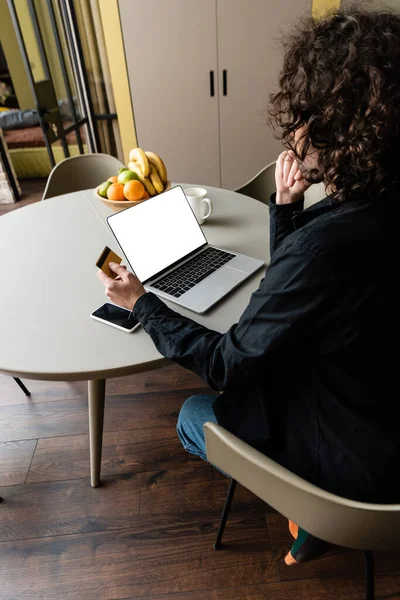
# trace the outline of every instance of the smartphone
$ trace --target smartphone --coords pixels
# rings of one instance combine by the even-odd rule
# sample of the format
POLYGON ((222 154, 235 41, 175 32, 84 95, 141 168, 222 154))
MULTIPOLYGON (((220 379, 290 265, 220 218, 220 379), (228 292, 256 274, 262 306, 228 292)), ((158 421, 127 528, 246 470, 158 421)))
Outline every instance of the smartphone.
POLYGON ((129 318, 130 311, 119 306, 109 303, 105 303, 89 315, 94 319, 114 327, 128 333, 130 333, 137 329, 140 325, 139 321, 131 315, 129 318))

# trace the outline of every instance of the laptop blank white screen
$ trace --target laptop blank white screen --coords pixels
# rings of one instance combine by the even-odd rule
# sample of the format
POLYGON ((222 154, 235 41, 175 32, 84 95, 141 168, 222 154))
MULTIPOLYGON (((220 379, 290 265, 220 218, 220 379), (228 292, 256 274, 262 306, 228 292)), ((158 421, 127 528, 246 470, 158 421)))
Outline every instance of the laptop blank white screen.
POLYGON ((203 233, 181 187, 176 186, 135 206, 109 216, 107 221, 131 266, 140 281, 144 282, 159 272, 198 248, 207 242, 203 233))

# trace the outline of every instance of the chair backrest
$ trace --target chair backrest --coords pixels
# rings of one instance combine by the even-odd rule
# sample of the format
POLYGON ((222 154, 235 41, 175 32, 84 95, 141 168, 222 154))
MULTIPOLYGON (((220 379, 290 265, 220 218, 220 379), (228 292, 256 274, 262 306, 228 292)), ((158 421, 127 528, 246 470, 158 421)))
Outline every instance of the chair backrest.
MULTIPOLYGON (((234 191, 246 195, 262 202, 268 205, 271 194, 276 191, 275 174, 276 161, 273 161, 265 167, 250 180, 245 184, 234 191)), ((325 191, 325 187, 323 183, 319 183, 311 186, 305 193, 305 208, 324 198, 326 196, 325 191)))
POLYGON ((42 198, 42 200, 59 195, 96 187, 111 176, 118 174, 118 169, 124 165, 119 160, 113 156, 106 154, 98 153, 100 154, 86 154, 68 158, 61 161, 53 168, 49 176, 42 198))
POLYGON ((237 192, 248 196, 268 205, 271 194, 276 191, 275 178, 275 169, 276 161, 273 161, 256 174, 254 177, 241 187, 234 190, 237 192))
POLYGON ((321 183, 314 184, 306 190, 305 195, 304 208, 307 208, 316 202, 321 200, 326 197, 325 183, 321 182, 321 183))
POLYGON ((372 504, 353 501, 327 492, 299 477, 244 442, 217 424, 206 422, 204 428, 208 461, 226 473, 278 511, 282 515, 292 520, 309 533, 325 541, 344 547, 363 550, 376 550, 396 548, 400 547, 400 504, 372 504))

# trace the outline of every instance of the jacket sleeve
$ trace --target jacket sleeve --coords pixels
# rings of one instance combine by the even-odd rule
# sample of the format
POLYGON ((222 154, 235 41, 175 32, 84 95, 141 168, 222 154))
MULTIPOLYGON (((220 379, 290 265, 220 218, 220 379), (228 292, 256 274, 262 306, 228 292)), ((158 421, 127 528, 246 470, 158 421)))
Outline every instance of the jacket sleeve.
POLYGON ((269 204, 270 216, 270 254, 271 258, 278 247, 285 237, 296 230, 295 229, 292 219, 295 213, 303 210, 304 206, 304 197, 293 203, 281 205, 276 205, 276 193, 271 195, 269 204))
POLYGON ((162 355, 197 373, 215 390, 224 390, 238 373, 250 372, 266 364, 265 359, 276 351, 282 352, 287 347, 291 352, 297 347, 301 348, 315 328, 323 326, 324 314, 332 314, 337 286, 336 282, 330 272, 318 258, 296 245, 283 243, 276 252, 258 290, 253 293, 249 303, 238 323, 234 325, 224 334, 211 330, 172 310, 152 293, 144 294, 135 305, 134 313, 162 355))

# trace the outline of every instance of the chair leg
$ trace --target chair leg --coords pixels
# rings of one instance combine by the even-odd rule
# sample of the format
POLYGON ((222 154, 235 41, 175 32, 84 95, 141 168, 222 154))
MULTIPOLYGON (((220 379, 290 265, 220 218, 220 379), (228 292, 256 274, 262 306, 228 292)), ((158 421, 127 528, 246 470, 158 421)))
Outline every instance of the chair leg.
POLYGON ((19 378, 15 377, 14 378, 15 382, 17 383, 22 390, 26 396, 30 396, 31 394, 30 392, 19 378))
POLYGON ((374 600, 374 562, 373 555, 371 551, 364 551, 365 574, 366 592, 366 600, 374 600))
POLYGON ((218 528, 216 540, 213 546, 215 550, 219 550, 221 546, 221 542, 225 527, 227 519, 231 505, 237 485, 237 480, 231 479, 223 510, 221 517, 219 526, 218 528))

